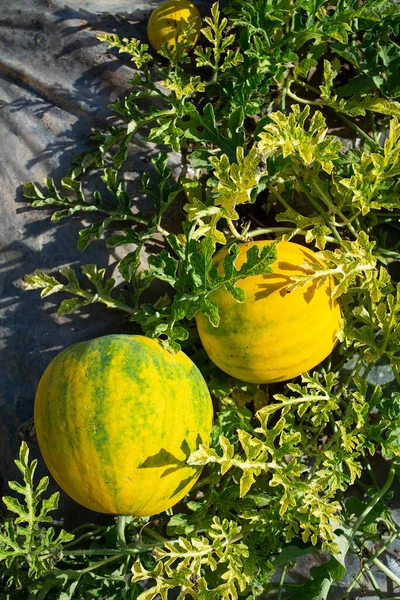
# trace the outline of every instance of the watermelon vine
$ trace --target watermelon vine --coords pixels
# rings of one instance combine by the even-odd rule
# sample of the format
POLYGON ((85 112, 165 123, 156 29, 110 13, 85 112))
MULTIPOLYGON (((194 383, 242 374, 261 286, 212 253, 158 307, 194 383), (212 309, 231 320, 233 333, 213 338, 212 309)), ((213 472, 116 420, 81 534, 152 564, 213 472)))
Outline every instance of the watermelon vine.
POLYGON ((26 290, 41 290, 41 295, 64 294, 57 313, 89 312, 93 302, 121 312, 146 335, 158 339, 173 354, 183 349, 201 369, 214 400, 216 412, 212 444, 200 445, 187 461, 206 468, 184 502, 156 517, 127 517, 105 526, 90 524, 75 532, 55 534, 47 513, 58 505, 58 495, 40 501, 48 482, 33 483, 34 463, 29 463, 27 446, 23 443, 18 464, 26 485, 10 482, 12 490, 24 496, 25 506, 14 498, 4 497, 5 508, 15 514, 0 525, 0 590, 9 598, 87 598, 166 599, 173 589, 181 600, 231 600, 264 598, 329 599, 335 585, 344 600, 365 580, 383 598, 374 574, 379 569, 399 588, 400 579, 379 557, 400 534, 399 527, 390 513, 388 501, 400 464, 400 285, 398 281, 400 194, 400 102, 398 38, 400 7, 390 0, 229 1, 222 15, 217 2, 203 20, 202 36, 192 50, 193 22, 184 27, 172 48, 164 45, 157 55, 137 39, 119 39, 116 34, 98 36, 113 52, 128 55, 134 66, 129 92, 110 106, 116 118, 106 131, 94 131, 88 149, 78 156, 59 186, 49 177, 44 186, 27 182, 24 195, 36 207, 51 210, 54 222, 80 213, 93 221, 80 231, 77 243, 82 252, 94 240, 103 240, 107 248, 128 247, 115 273, 127 283, 123 292, 115 290, 116 277, 106 279, 104 265, 83 264, 80 274, 66 266, 57 274, 38 271, 25 277, 26 290), (215 327, 221 318, 212 293, 222 288, 240 303, 246 298, 238 283, 253 275, 271 273, 279 241, 293 240, 314 250, 316 258, 287 280, 286 291, 334 280, 332 298, 340 301, 343 317, 335 350, 318 367, 285 384, 260 385, 232 379, 211 363, 201 346, 193 318, 203 312, 215 327), (149 141, 161 146, 148 173, 143 174, 140 190, 123 176, 130 146, 149 141), (299 557, 325 551, 327 560, 312 570, 308 581, 300 585, 288 584, 288 574, 299 557), (243 265, 237 268, 238 244, 262 238, 277 242, 249 250, 243 265), (346 586, 340 586, 350 554, 360 558, 360 570, 346 586), (182 155, 182 172, 178 177, 172 170, 165 147, 182 155), (143 251, 161 239, 164 249, 142 265, 143 251), (161 280, 170 290, 152 303, 145 299, 161 280), (213 265, 214 253, 227 247, 223 275, 213 265), (377 386, 370 374, 383 364, 389 381, 377 386), (386 471, 385 481, 371 467, 371 456, 378 456, 386 471), (152 201, 152 210, 140 211, 136 201, 142 193, 152 201), (87 176, 99 178, 96 192, 86 192, 87 176), (181 222, 171 227, 170 213, 180 207, 181 222), (376 552, 370 548, 378 539, 382 544, 376 552))

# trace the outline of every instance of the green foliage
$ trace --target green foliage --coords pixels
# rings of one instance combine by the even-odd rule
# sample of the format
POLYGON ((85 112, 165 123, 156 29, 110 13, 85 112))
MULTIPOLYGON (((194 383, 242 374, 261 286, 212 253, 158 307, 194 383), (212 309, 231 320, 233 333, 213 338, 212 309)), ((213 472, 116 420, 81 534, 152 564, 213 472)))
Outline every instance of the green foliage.
POLYGON ((156 585, 140 595, 138 600, 153 600, 159 593, 164 600, 168 598, 168 590, 179 587, 181 591, 178 598, 184 599, 187 594, 195 600, 218 597, 224 600, 236 600, 239 592, 244 591, 251 581, 252 569, 247 545, 241 540, 243 536, 241 527, 234 522, 225 519, 222 521, 215 516, 206 536, 194 537, 189 540, 181 537, 174 543, 166 542, 164 548, 155 548, 153 555, 158 562, 157 566, 151 571, 147 573, 139 561, 132 566, 133 582, 151 578, 156 580, 156 585), (220 566, 219 578, 221 582, 217 587, 210 589, 202 571, 203 565, 213 572, 220 566))
MULTIPOLYGON (((368 384, 360 378, 355 380, 357 391, 352 393, 346 385, 338 386, 338 381, 334 373, 325 373, 323 382, 315 372, 311 377, 307 375, 302 376, 303 387, 297 384, 288 384, 288 388, 297 395, 289 396, 278 394, 273 397, 278 403, 271 403, 260 409, 256 415, 262 426, 255 429, 253 435, 241 429, 237 429, 237 438, 233 443, 224 436, 219 437, 220 450, 202 445, 188 459, 189 464, 200 465, 219 464, 222 476, 231 470, 240 471, 240 498, 246 496, 254 486, 258 486, 265 479, 272 490, 267 492, 269 509, 275 505, 285 526, 284 534, 288 543, 300 529, 304 543, 310 539, 314 545, 321 539, 322 546, 336 552, 338 543, 334 540, 332 524, 338 521, 339 504, 331 500, 339 490, 344 490, 360 476, 362 471, 361 457, 367 453, 374 454, 378 448, 385 456, 398 456, 397 433, 389 440, 386 431, 392 427, 397 431, 398 415, 390 427, 383 411, 378 426, 370 412, 370 407, 383 407, 381 389, 377 385, 371 399, 367 400, 368 384), (333 422, 335 427, 325 448, 318 449, 318 439, 331 429, 333 422), (305 455, 315 459, 311 473, 306 467, 305 455), (297 424, 295 414, 300 418, 301 428, 297 424), (343 405, 347 408, 342 418, 343 405), (272 419, 278 413, 279 419, 272 419)), ((259 514, 241 515, 251 519, 252 524, 257 523, 259 514)))
POLYGON ((103 171, 101 179, 104 183, 114 206, 110 209, 110 198, 103 199, 98 191, 94 192, 91 201, 87 201, 83 192, 81 183, 72 178, 62 178, 61 183, 62 188, 68 191, 72 195, 61 196, 51 178, 45 179, 48 190, 47 196, 34 183, 29 183, 24 186, 24 197, 31 199, 33 206, 42 208, 55 207, 62 207, 62 210, 55 211, 52 215, 51 220, 56 221, 79 212, 98 212, 109 215, 101 222, 97 222, 79 232, 78 248, 83 251, 90 242, 101 237, 110 224, 116 221, 121 222, 126 221, 140 223, 147 223, 140 213, 134 214, 131 210, 131 198, 125 190, 123 181, 118 178, 118 172, 110 167, 103 171))
POLYGON ((339 60, 335 59, 331 64, 328 60, 324 60, 324 85, 320 86, 321 98, 326 106, 328 106, 336 111, 353 117, 360 116, 365 116, 367 110, 393 116, 400 116, 400 103, 394 101, 390 101, 385 98, 380 97, 376 94, 360 93, 356 94, 349 100, 342 98, 339 99, 337 94, 335 94, 335 87, 334 80, 340 71, 341 65, 339 60))
POLYGON ((55 492, 48 498, 42 500, 41 496, 48 488, 49 480, 46 476, 35 486, 33 479, 37 464, 37 459, 29 463, 29 449, 24 441, 21 445, 19 460, 14 461, 23 477, 23 484, 13 481, 9 482, 9 488, 24 497, 24 505, 15 496, 4 496, 3 501, 8 511, 15 513, 16 517, 7 519, 1 527, 0 532, 0 560, 6 570, 1 574, 8 587, 12 585, 18 586, 29 578, 40 577, 43 573, 52 569, 56 561, 60 559, 63 545, 72 540, 74 536, 62 530, 56 535, 53 527, 42 527, 46 523, 52 522, 52 518, 48 513, 58 509, 59 493, 55 492))
POLYGON ((364 217, 372 210, 394 210, 400 207, 397 191, 398 183, 395 178, 400 174, 400 126, 397 118, 393 118, 390 122, 389 136, 385 141, 383 148, 383 153, 362 153, 360 161, 353 164, 350 176, 339 180, 336 185, 337 192, 342 195, 342 204, 351 206, 359 210, 364 217))
POLYGON ((62 301, 58 310, 58 316, 69 314, 90 304, 97 302, 101 303, 110 308, 116 308, 129 313, 133 312, 122 296, 114 298, 111 294, 116 280, 109 278, 104 281, 105 269, 99 269, 95 264, 88 264, 81 268, 83 275, 87 278, 91 285, 89 289, 82 288, 73 269, 67 266, 59 270, 60 275, 66 279, 67 283, 61 282, 55 278, 46 274, 39 270, 35 271, 34 275, 26 276, 24 281, 26 290, 41 289, 41 297, 45 297, 55 293, 62 292, 73 294, 77 298, 67 299, 62 301))
POLYGON ((196 58, 196 67, 210 67, 213 71, 215 79, 219 71, 223 73, 232 67, 236 67, 243 61, 243 57, 239 51, 234 52, 230 47, 235 40, 235 36, 232 34, 224 35, 224 30, 226 29, 228 22, 226 18, 221 18, 217 1, 211 8, 211 17, 206 17, 204 20, 208 26, 200 30, 211 45, 211 47, 204 48, 199 45, 194 51, 196 58))
POLYGON ((343 241, 340 248, 333 251, 325 250, 317 255, 317 258, 322 258, 325 262, 321 264, 316 262, 310 263, 304 263, 304 273, 295 274, 290 278, 296 282, 288 288, 292 290, 296 288, 299 283, 305 284, 316 281, 319 286, 327 282, 333 276, 338 282, 332 291, 332 298, 338 298, 347 291, 351 285, 355 286, 359 283, 360 289, 368 289, 373 296, 376 289, 379 295, 379 287, 376 283, 376 259, 372 252, 375 242, 371 242, 363 231, 361 232, 355 242, 343 241))
POLYGON ((60 277, 38 271, 24 279, 27 290, 40 289, 43 298, 58 292, 70 294, 60 305, 59 316, 99 303, 122 312, 172 352, 184 349, 200 367, 215 401, 216 417, 211 446, 200 446, 187 461, 206 468, 185 503, 151 519, 132 519, 127 526, 125 545, 118 541, 116 524, 92 528, 61 549, 68 536, 40 526, 57 501, 38 502, 44 483, 34 488, 25 445, 20 451, 26 488, 10 486, 26 496, 27 508, 6 497, 6 506, 18 516, 5 521, 0 533, 1 574, 5 593, 51 600, 82 597, 150 600, 174 590, 179 599, 212 600, 254 600, 271 590, 271 578, 277 568, 290 569, 300 557, 320 549, 331 554, 327 561, 311 570, 309 580, 300 586, 288 586, 284 580, 271 593, 281 598, 284 588, 293 598, 327 599, 332 585, 344 577, 347 553, 362 557, 360 572, 348 588, 348 596, 372 560, 369 543, 386 534, 389 541, 399 534, 386 502, 400 460, 400 399, 392 384, 371 385, 371 371, 383 364, 400 384, 400 285, 395 275, 400 255, 399 228, 400 157, 398 32, 400 7, 389 0, 300 0, 230 0, 223 16, 216 2, 205 19, 198 45, 189 53, 190 22, 184 26, 175 49, 162 48, 162 57, 151 58, 146 44, 112 35, 98 36, 110 47, 129 54, 137 69, 129 83, 132 89, 110 106, 119 122, 93 134, 90 145, 59 184, 47 178, 45 191, 33 183, 25 184, 25 195, 35 207, 52 210, 53 221, 73 215, 98 218, 80 230, 78 246, 83 251, 90 242, 104 237, 107 248, 129 245, 117 268, 125 283, 123 294, 101 266, 82 266, 82 281, 69 266, 60 269, 60 277), (330 283, 332 299, 340 303, 343 317, 337 348, 314 372, 273 388, 233 380, 213 366, 200 348, 193 320, 202 311, 216 327, 220 316, 212 295, 222 287, 240 303, 246 298, 238 284, 243 278, 270 272, 276 259, 276 244, 250 248, 242 265, 237 267, 238 243, 259 237, 297 241, 317 251, 287 282, 287 291, 330 283), (145 140, 160 145, 139 186, 124 178, 124 165, 131 146, 145 140), (373 455, 389 468, 388 480, 380 488, 368 459, 373 455), (183 174, 171 171, 166 149, 182 153, 183 174), (158 279, 169 287, 153 302, 142 300, 158 279), (147 211, 137 209, 139 192, 152 202, 147 211), (93 194, 87 176, 98 179, 93 194), (144 249, 148 250, 148 265, 141 264, 144 249), (165 246, 157 253, 150 251, 160 244, 165 246))
MULTIPOLYGON (((147 328, 146 317, 148 313, 148 308, 144 307, 138 317, 139 322, 145 327, 147 335, 156 336, 165 335, 164 345, 174 352, 179 351, 181 346, 175 341, 187 339, 188 334, 183 327, 175 327, 175 323, 184 319, 192 320, 198 312, 202 312, 207 316, 213 326, 218 326, 219 320, 218 308, 212 300, 212 293, 222 287, 231 294, 236 301, 245 302, 245 294, 240 288, 236 287, 237 282, 248 276, 271 272, 270 266, 276 259, 276 249, 274 243, 259 250, 255 245, 247 251, 246 262, 237 270, 235 266, 235 260, 239 253, 239 248, 236 243, 230 247, 223 260, 223 274, 220 274, 217 268, 213 263, 213 257, 215 246, 211 237, 206 237, 200 242, 192 238, 190 229, 186 226, 187 238, 184 247, 180 246, 178 241, 173 235, 167 239, 182 260, 177 260, 170 255, 168 251, 162 250, 159 255, 149 257, 149 263, 150 271, 154 277, 170 284, 176 291, 168 311, 166 322, 159 323, 152 329, 147 328)), ((150 313, 150 323, 153 319, 155 314, 150 313)))
POLYGON ((400 369, 399 354, 399 337, 400 333, 399 322, 400 300, 400 283, 396 287, 396 295, 390 293, 379 302, 370 301, 366 306, 361 305, 354 308, 354 314, 346 320, 343 337, 348 345, 354 344, 367 364, 384 358, 388 359, 395 373, 400 369))
POLYGON ((267 124, 259 135, 258 150, 267 156, 280 149, 284 159, 294 152, 306 166, 318 162, 329 175, 333 169, 333 162, 337 157, 342 144, 332 136, 326 136, 326 121, 321 112, 316 111, 311 119, 307 131, 305 127, 305 122, 310 112, 310 107, 306 106, 301 113, 299 105, 293 105, 292 112, 288 117, 280 112, 270 114, 270 118, 275 124, 267 124))
POLYGON ((230 164, 228 157, 224 154, 220 158, 216 157, 210 157, 210 162, 214 169, 214 177, 219 181, 212 191, 218 193, 216 204, 223 207, 228 218, 237 219, 238 217, 234 210, 236 205, 245 203, 251 201, 251 194, 258 184, 261 174, 257 170, 260 161, 260 157, 257 148, 254 146, 245 157, 243 146, 236 149, 236 162, 230 164))
POLYGON ((120 53, 128 53, 131 57, 131 61, 134 62, 137 68, 141 68, 145 64, 153 58, 147 51, 149 47, 148 45, 140 42, 134 38, 130 40, 124 37, 121 41, 116 34, 105 34, 103 35, 98 35, 97 38, 100 41, 106 42, 110 48, 117 47, 120 53))

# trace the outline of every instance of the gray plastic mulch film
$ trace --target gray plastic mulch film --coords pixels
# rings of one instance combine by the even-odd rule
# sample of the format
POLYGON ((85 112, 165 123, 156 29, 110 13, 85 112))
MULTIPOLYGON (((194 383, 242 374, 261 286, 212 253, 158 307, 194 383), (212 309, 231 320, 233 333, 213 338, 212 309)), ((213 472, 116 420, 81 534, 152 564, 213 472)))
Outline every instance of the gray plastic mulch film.
MULTIPOLYGON (((92 243, 83 255, 76 247, 79 217, 51 224, 48 211, 32 209, 22 195, 22 184, 31 181, 41 184, 48 175, 59 181, 71 165, 73 155, 83 150, 92 128, 104 128, 110 115, 108 105, 129 88, 126 82, 132 75, 134 66, 127 57, 117 60, 116 54, 95 38, 98 32, 116 33, 122 37, 137 37, 147 42, 146 27, 148 17, 159 1, 113 0, 62 1, 58 0, 2 0, 0 19, 0 189, 1 199, 0 244, 1 261, 0 282, 0 493, 4 493, 10 474, 15 475, 13 460, 16 456, 20 440, 17 432, 22 423, 32 416, 34 395, 39 378, 52 358, 63 349, 76 342, 112 332, 129 331, 123 315, 92 306, 84 315, 57 318, 55 309, 56 297, 40 300, 39 293, 24 291, 20 285, 21 278, 38 268, 49 272, 67 264, 77 267, 86 263, 109 264, 110 273, 118 255, 111 255, 102 242, 92 243)), ((152 144, 131 148, 126 174, 139 189, 140 175, 147 169, 152 155, 152 144)), ((207 12, 211 2, 196 2, 202 12, 207 12)), ((176 155, 171 158, 176 165, 180 157, 176 155)))

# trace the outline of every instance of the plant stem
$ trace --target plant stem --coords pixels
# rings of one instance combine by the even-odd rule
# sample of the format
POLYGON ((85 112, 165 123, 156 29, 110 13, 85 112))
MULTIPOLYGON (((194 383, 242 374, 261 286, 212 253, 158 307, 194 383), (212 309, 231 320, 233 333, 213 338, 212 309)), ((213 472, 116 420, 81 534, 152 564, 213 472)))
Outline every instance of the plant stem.
POLYGON ((374 363, 372 362, 370 362, 361 375, 364 378, 362 379, 366 379, 374 366, 374 363))
POLYGON ((335 111, 338 118, 355 131, 362 137, 371 144, 381 153, 382 153, 382 149, 374 140, 355 123, 349 119, 343 114, 335 111))
POLYGON ((395 257, 395 259, 399 260, 400 255, 399 253, 388 249, 378 247, 377 250, 380 254, 391 256, 395 257))
MULTIPOLYGON (((344 222, 342 223, 336 223, 336 227, 340 228, 343 227, 347 227, 348 225, 348 224, 357 219, 361 212, 362 211, 358 211, 358 212, 348 219, 345 216, 344 218, 344 222)), ((338 210, 336 214, 340 215, 338 210)))
POLYGON ((282 571, 280 577, 278 589, 277 594, 277 600, 281 600, 281 599, 283 588, 284 581, 287 569, 287 565, 285 564, 282 569, 282 571))
POLYGON ((173 109, 168 109, 152 114, 138 122, 137 126, 134 130, 133 134, 137 132, 139 128, 146 124, 147 124, 159 118, 162 118, 172 116, 176 114, 176 112, 175 108, 171 108, 173 109))
POLYGON ((166 237, 170 235, 170 232, 169 232, 160 225, 157 225, 157 231, 166 237))
POLYGON ((393 573, 387 566, 378 559, 376 558, 372 558, 374 559, 371 559, 373 564, 379 568, 382 572, 398 586, 400 586, 400 578, 393 573))
MULTIPOLYGON (((294 232, 294 235, 306 236, 308 232, 305 230, 299 230, 294 228, 288 227, 272 227, 268 228, 262 228, 251 231, 247 234, 247 237, 250 238, 271 233, 277 233, 294 232)), ((329 236, 325 236, 325 238, 328 242, 338 244, 339 242, 334 238, 329 236)))
MULTIPOLYGON (((351 222, 351 219, 347 219, 343 213, 335 207, 333 207, 333 209, 336 213, 343 221, 343 226, 346 226, 354 236, 356 238, 358 237, 358 233, 354 227, 351 222)), ((351 218, 355 218, 358 216, 356 215, 355 215, 351 218)))
POLYGON ((69 548, 78 544, 83 540, 94 536, 102 531, 103 531, 104 527, 99 527, 95 529, 84 534, 70 542, 64 545, 64 548, 69 548))
POLYGON ((105 305, 109 308, 114 308, 120 310, 129 314, 135 314, 135 309, 131 308, 125 304, 113 299, 109 300, 103 296, 101 291, 97 288, 95 295, 89 291, 82 289, 77 289, 72 285, 65 284, 61 291, 83 298, 89 301, 89 303, 97 302, 105 305))
MULTIPOLYGON (((155 548, 155 544, 138 544, 134 547, 126 547, 122 549, 115 549, 107 548, 103 549, 99 548, 87 549, 82 550, 76 549, 62 550, 62 555, 67 556, 104 556, 127 555, 133 555, 144 552, 148 552, 155 548)), ((57 548, 55 552, 59 551, 57 548)))
POLYGON ((318 95, 320 94, 320 90, 318 89, 306 82, 304 82, 300 80, 296 80, 296 84, 298 84, 307 89, 311 91, 312 91, 318 95))
POLYGON ((210 477, 208 476, 200 480, 193 486, 192 491, 194 491, 200 489, 205 486, 210 485, 210 477))
POLYGON ((84 529, 89 529, 87 528, 95 529, 99 528, 93 523, 86 523, 88 524, 83 524, 75 528, 71 533, 74 535, 80 531, 84 529))
POLYGON ((376 216, 383 217, 389 217, 392 219, 396 217, 399 217, 400 219, 400 212, 393 211, 391 212, 381 212, 376 216))
POLYGON ((400 384, 400 374, 393 366, 392 370, 397 383, 400 384))
POLYGON ((229 229, 234 237, 238 240, 244 242, 246 241, 246 237, 242 236, 237 230, 234 225, 232 220, 231 219, 227 219, 227 222, 229 229))
MULTIPOLYGON (((251 231, 246 235, 249 237, 256 237, 261 235, 265 235, 271 233, 280 233, 291 232, 295 231, 295 229, 290 227, 270 227, 266 228, 262 228, 251 231)), ((306 235, 306 231, 299 230, 295 233, 301 235, 306 235)))
POLYGON ((310 100, 306 100, 302 98, 301 98, 295 94, 290 90, 290 86, 287 89, 287 95, 297 102, 304 104, 319 106, 320 107, 325 105, 321 102, 314 101, 310 100))
MULTIPOLYGON (((336 228, 335 224, 328 214, 319 204, 316 200, 309 192, 302 180, 299 173, 295 167, 294 170, 298 184, 311 203, 315 208, 324 218, 328 226, 331 230, 339 244, 342 242, 342 238, 336 228)), ((313 177, 313 182, 315 186, 321 194, 322 198, 324 195, 322 192, 317 183, 316 178, 313 177)))
POLYGON ((369 566, 365 565, 364 568, 371 583, 379 599, 383 599, 383 596, 381 592, 373 574, 369 566))
POLYGON ((271 186, 269 187, 268 188, 269 192, 287 209, 289 210, 293 210, 296 214, 300 214, 292 208, 289 204, 277 190, 271 186))
POLYGON ((365 456, 363 456, 362 459, 364 463, 365 469, 367 470, 373 484, 377 489, 379 486, 376 479, 375 475, 368 460, 367 460, 365 456))
POLYGON ((149 536, 158 541, 164 544, 167 540, 162 535, 155 531, 149 528, 144 528, 143 531, 145 533, 149 536))
POLYGON ((353 541, 355 534, 358 530, 367 516, 371 511, 374 507, 390 488, 393 482, 395 472, 393 463, 391 465, 387 479, 384 485, 371 499, 367 506, 361 514, 354 525, 351 531, 349 538, 349 547, 353 541))
POLYGON ((126 545, 125 531, 126 521, 126 516, 124 515, 119 515, 118 518, 118 528, 117 530, 118 536, 121 546, 125 547, 126 545))
MULTIPOLYGON (((377 550, 374 554, 370 555, 368 559, 360 569, 360 570, 346 590, 346 595, 352 590, 362 575, 364 570, 368 568, 393 542, 398 537, 400 533, 400 529, 396 529, 396 530, 387 540, 383 546, 377 550)), ((369 552, 369 551, 364 545, 363 548, 369 552)))
POLYGON ((125 554, 121 554, 107 558, 92 565, 80 571, 80 575, 90 572, 96 569, 114 561, 124 558, 125 554))
POLYGON ((373 112, 370 112, 370 115, 371 129, 375 143, 379 145, 379 138, 377 132, 375 120, 373 112))
POLYGON ((288 88, 290 84, 289 78, 288 80, 287 78, 283 87, 282 86, 281 95, 281 108, 282 112, 285 112, 286 108, 286 97, 288 88))

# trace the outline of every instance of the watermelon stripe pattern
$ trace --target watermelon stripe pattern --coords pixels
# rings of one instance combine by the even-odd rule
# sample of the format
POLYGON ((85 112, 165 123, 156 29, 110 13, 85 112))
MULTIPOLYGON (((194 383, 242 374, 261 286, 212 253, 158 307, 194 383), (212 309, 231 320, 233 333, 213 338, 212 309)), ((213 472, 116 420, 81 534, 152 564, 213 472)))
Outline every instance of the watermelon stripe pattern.
POLYGON ((41 378, 35 400, 35 425, 40 448, 48 469, 60 486, 76 501, 94 511, 115 514, 154 515, 174 505, 188 492, 200 475, 200 469, 186 464, 187 457, 200 443, 207 444, 211 437, 213 409, 207 386, 200 372, 191 360, 181 352, 174 356, 164 349, 159 341, 140 336, 110 335, 74 345, 63 352, 52 361, 41 378))

